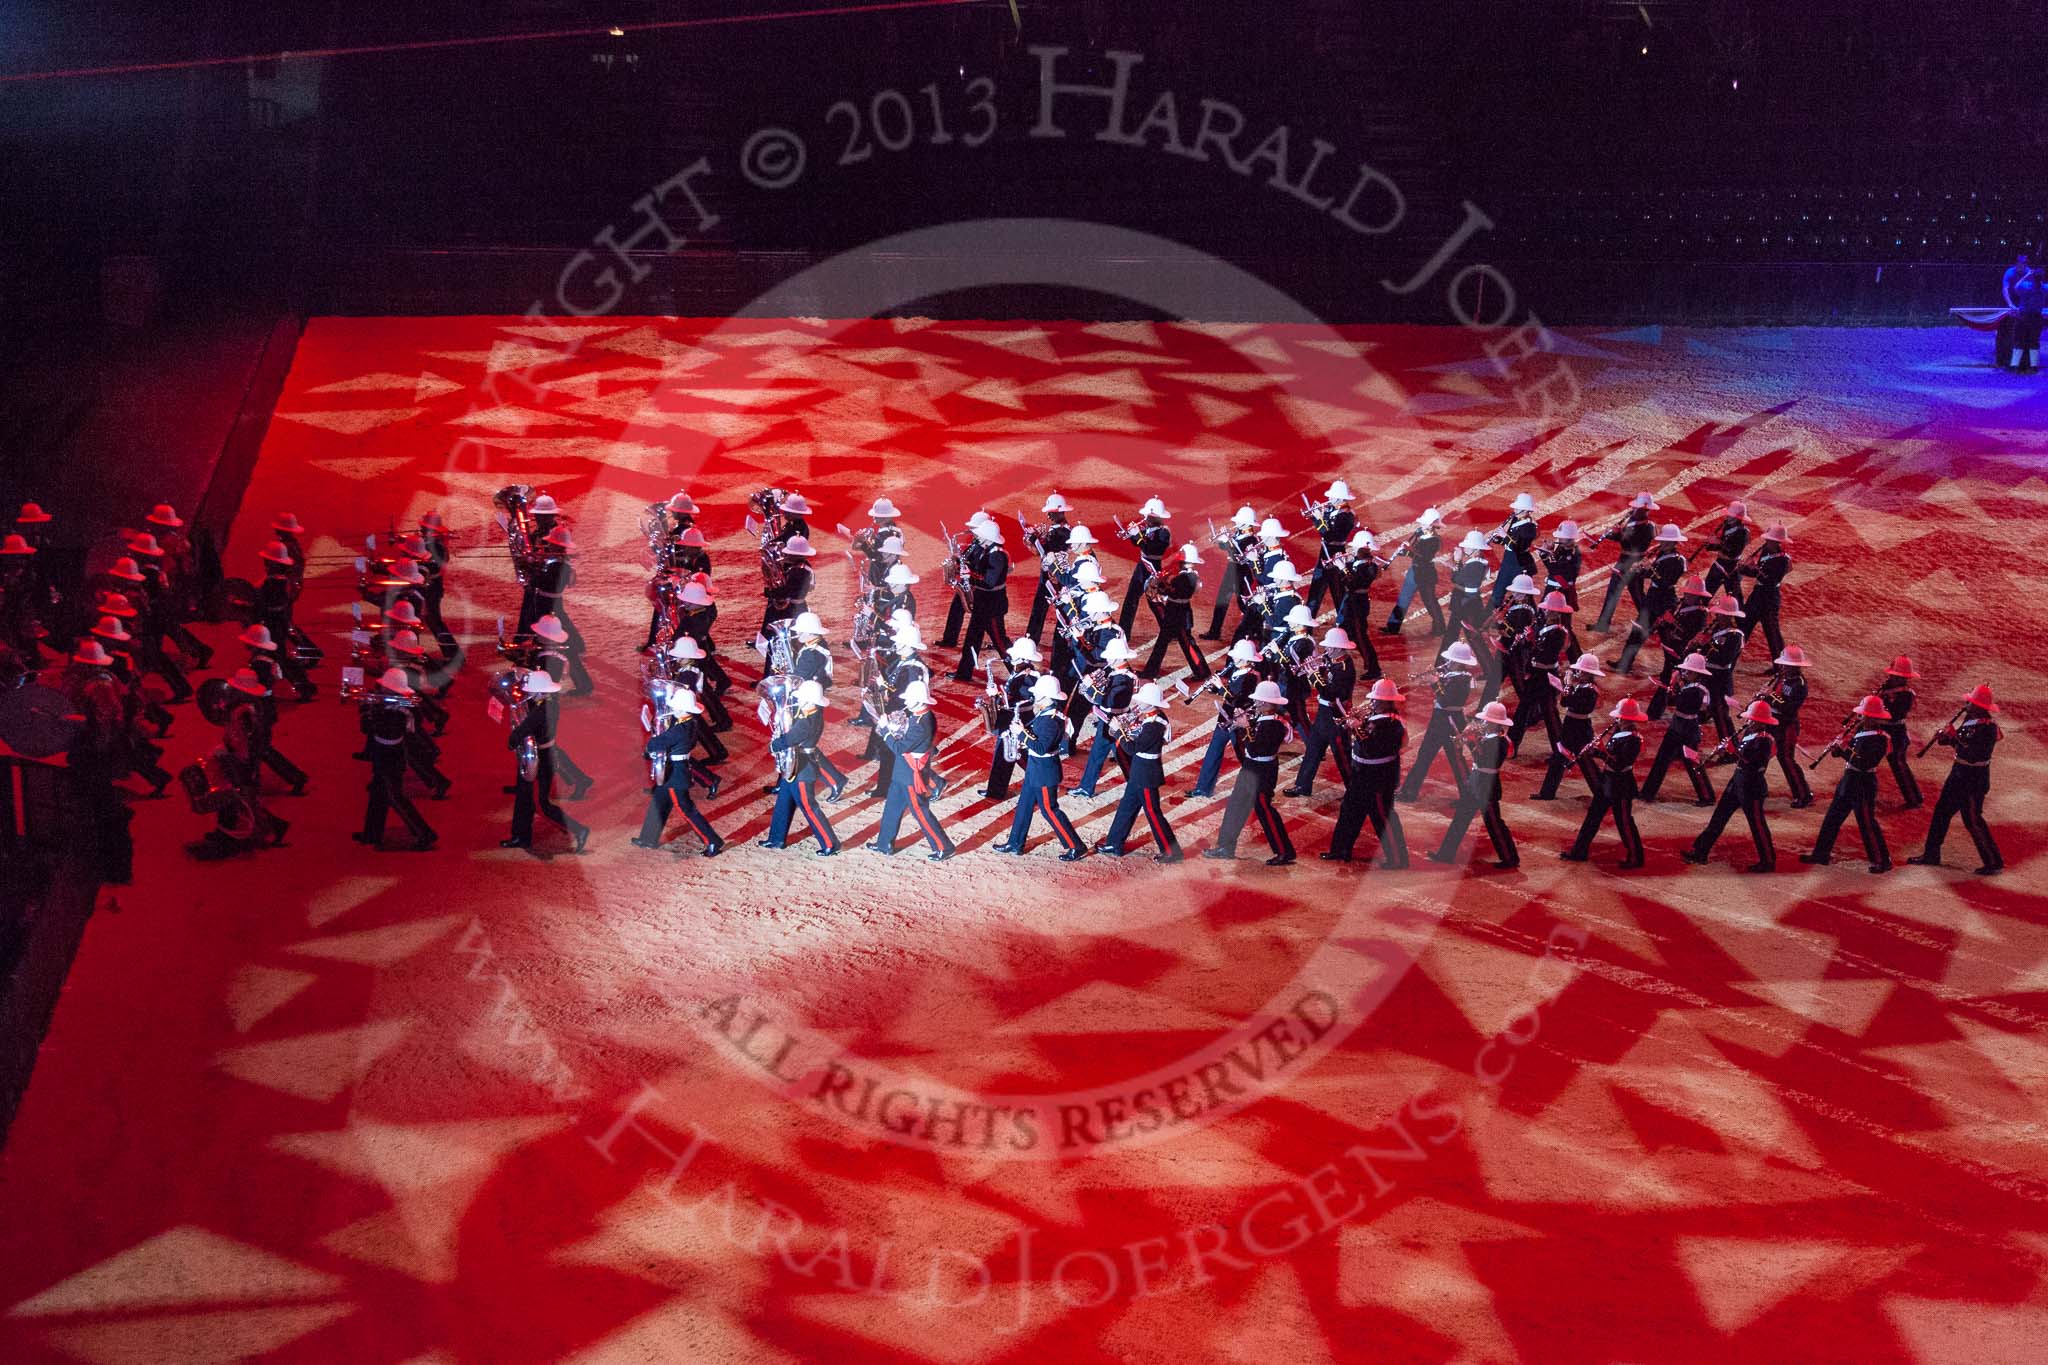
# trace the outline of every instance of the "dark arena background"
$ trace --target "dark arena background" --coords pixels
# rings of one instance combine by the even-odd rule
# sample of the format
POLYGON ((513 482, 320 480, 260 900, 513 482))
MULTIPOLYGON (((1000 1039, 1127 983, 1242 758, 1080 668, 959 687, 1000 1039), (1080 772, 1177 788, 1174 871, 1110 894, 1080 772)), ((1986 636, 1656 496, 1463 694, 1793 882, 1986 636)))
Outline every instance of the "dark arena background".
POLYGON ((2048 404, 2039 367, 2048 134, 2042 4, 1551 0, 1167 5, 966 0, 78 5, 19 0, 0 27, 0 1359, 69 1362, 1654 1361, 2035 1362, 2048 1352, 2048 930, 2042 533, 2048 518, 2048 404))

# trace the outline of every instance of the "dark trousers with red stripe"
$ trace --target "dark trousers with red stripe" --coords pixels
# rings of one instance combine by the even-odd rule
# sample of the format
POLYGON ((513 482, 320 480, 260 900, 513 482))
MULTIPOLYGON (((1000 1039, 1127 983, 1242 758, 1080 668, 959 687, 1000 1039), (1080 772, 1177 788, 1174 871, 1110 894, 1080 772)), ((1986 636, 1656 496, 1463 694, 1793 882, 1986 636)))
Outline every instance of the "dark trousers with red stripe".
POLYGON ((1105 851, 1122 853, 1138 814, 1142 810, 1160 854, 1178 857, 1182 850, 1163 812, 1158 787, 1127 784, 1121 798, 1108 833, 1100 846, 1105 851))
POLYGON ((1033 780, 1027 777, 1020 790, 1017 808, 1007 843, 1009 847, 1020 852, 1025 848, 1035 816, 1043 814, 1054 830, 1065 851, 1073 852, 1083 847, 1078 834, 1058 803, 1056 786, 1033 780))
POLYGON ((1303 729, 1305 748, 1298 774, 1288 794, 1303 796, 1312 794, 1313 782, 1326 753, 1334 759, 1340 781, 1348 782, 1350 773, 1349 739, 1340 726, 1335 706, 1326 706, 1319 701, 1315 719, 1303 729))
POLYGON ((679 791, 665 784, 653 789, 639 836, 642 843, 655 843, 662 837, 671 810, 678 811, 709 847, 721 842, 704 816, 697 808, 687 790, 679 791))
POLYGON ((1328 851, 1348 860, 1368 818, 1381 845, 1383 865, 1390 868, 1408 867, 1409 857, 1404 831, 1394 799, 1399 777, 1398 763, 1391 761, 1381 764, 1354 763, 1346 782, 1345 792, 1328 851))
POLYGON ((1245 762, 1239 769, 1218 830, 1217 847, 1234 855, 1240 833, 1250 817, 1256 813, 1267 842, 1276 856, 1294 857, 1294 849, 1285 825, 1272 801, 1272 795, 1277 783, 1277 762, 1245 762))
POLYGON ((1818 861, 1828 861, 1844 822, 1853 815, 1869 864, 1889 867, 1892 860, 1876 811, 1877 781, 1874 774, 1850 769, 1843 772, 1830 805, 1824 816, 1811 856, 1818 861))
POLYGON ((1505 866, 1518 866, 1518 852, 1512 835, 1500 811, 1500 775, 1474 769, 1467 775, 1461 797, 1439 846, 1432 858, 1438 861, 1448 861, 1454 858, 1473 819, 1481 819, 1498 861, 1505 866))
POLYGON ((769 843, 776 846, 785 845, 793 816, 800 810, 812 834, 816 837, 821 852, 835 852, 839 846, 839 841, 816 796, 814 780, 783 779, 778 785, 768 838, 769 843))
POLYGON ((1982 812, 1989 788, 1989 768, 1958 764, 1953 766, 1937 798, 1922 852, 1923 859, 1938 862, 1953 819, 1959 818, 1972 838, 1984 867, 2003 868, 2003 859, 1982 812))
POLYGON ((894 853, 902 816, 907 809, 934 853, 950 856, 955 850, 954 845, 941 826, 932 810, 928 796, 916 790, 916 777, 910 774, 908 765, 903 765, 897 770, 904 775, 902 780, 893 780, 889 788, 875 841, 886 851, 894 853))

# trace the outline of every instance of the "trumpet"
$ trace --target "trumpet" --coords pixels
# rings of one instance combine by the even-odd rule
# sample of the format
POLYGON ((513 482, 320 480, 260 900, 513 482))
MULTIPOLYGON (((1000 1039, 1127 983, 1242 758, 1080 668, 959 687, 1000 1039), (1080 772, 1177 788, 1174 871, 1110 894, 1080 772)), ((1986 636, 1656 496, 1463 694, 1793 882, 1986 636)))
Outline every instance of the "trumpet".
POLYGON ((891 710, 880 717, 876 725, 876 733, 886 739, 900 739, 906 734, 911 722, 911 717, 907 710, 891 710))

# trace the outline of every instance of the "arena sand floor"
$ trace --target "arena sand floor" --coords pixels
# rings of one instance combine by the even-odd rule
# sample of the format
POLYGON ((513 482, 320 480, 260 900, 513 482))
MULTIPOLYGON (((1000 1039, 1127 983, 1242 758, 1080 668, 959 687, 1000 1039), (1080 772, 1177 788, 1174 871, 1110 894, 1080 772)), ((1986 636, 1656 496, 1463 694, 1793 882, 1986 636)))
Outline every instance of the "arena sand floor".
MULTIPOLYGON (((175 800, 140 806, 137 884, 92 924, 4 1159, 0 1332, 7 1358, 97 1361, 1194 1360, 2029 1360, 2048 1338, 2048 898, 2044 898, 2040 537, 2048 504, 2044 381, 1997 373, 1963 331, 1586 332, 1561 343, 1584 402, 1566 418, 1529 418, 1467 335, 1449 330, 993 322, 320 319, 307 332, 228 550, 230 572, 252 573, 270 515, 293 510, 316 531, 302 620, 340 653, 361 537, 439 509, 456 532, 450 615, 477 649, 456 688, 437 851, 375 856, 350 841, 364 792, 353 713, 332 698, 287 708, 278 743, 314 772, 283 851, 202 867, 180 850, 206 826, 175 800), (637 848, 645 506, 682 485, 702 503, 717 566, 723 651, 746 683, 760 590, 743 498, 769 484, 800 488, 819 509, 819 610, 845 640, 851 588, 837 535, 883 493, 905 508, 928 638, 943 607, 937 533, 984 506, 1010 531, 1057 488, 1104 539, 1115 580, 1130 560, 1109 525, 1157 494, 1219 575, 1203 524, 1246 503, 1300 527, 1298 496, 1340 475, 1359 493, 1363 522, 1398 539, 1425 504, 1489 531, 1518 491, 1597 532, 1641 489, 1697 539, 1735 496, 1795 538, 1787 634, 1816 657, 1809 746, 1904 652, 1922 671, 1917 743, 1980 681, 2005 705, 1990 811, 2009 869, 1986 880, 1958 827, 1943 870, 1800 867, 1821 813, 1770 801, 1782 870, 1753 877, 1739 819, 1707 868, 1678 860, 1706 812, 1673 802, 1642 810, 1650 866, 1619 876, 1610 832, 1589 867, 1558 863, 1586 797, 1532 805, 1540 735, 1509 772, 1507 808, 1524 864, 1387 871, 1320 863, 1339 791, 1282 802, 1304 862, 1269 870, 1254 827, 1240 862, 1056 861, 1044 829, 1024 860, 989 852, 1010 814, 974 797, 989 756, 965 686, 940 689, 954 862, 865 853, 880 803, 851 799, 831 811, 848 852, 762 851, 764 745, 744 720, 712 819, 734 846, 722 859, 637 848), (547 825, 535 853, 504 851, 511 760, 481 701, 494 621, 517 601, 490 495, 511 482, 546 487, 571 510, 580 549, 574 601, 599 691, 567 705, 563 742, 600 783, 573 811, 598 829, 583 857, 547 825)), ((1190 851, 1208 844, 1223 803, 1185 797, 1211 716, 1183 706, 1169 760, 1169 811, 1190 851)), ((1440 835, 1450 792, 1439 780, 1406 818, 1418 856, 1440 835)), ((1902 812, 1887 778, 1882 818, 1899 857, 1918 846, 1927 812, 1902 812)), ((1429 666, 1426 635, 1376 639, 1396 680, 1429 666)), ((214 736, 183 711, 171 754, 190 762, 214 736)), ((1100 838, 1118 791, 1067 805, 1100 838)), ((1742 661, 1741 696, 1762 682, 1761 639, 1742 661)), ((851 766, 862 737, 834 723, 831 750, 851 766)), ((1608 704, 1647 684, 1609 678, 1608 704)))

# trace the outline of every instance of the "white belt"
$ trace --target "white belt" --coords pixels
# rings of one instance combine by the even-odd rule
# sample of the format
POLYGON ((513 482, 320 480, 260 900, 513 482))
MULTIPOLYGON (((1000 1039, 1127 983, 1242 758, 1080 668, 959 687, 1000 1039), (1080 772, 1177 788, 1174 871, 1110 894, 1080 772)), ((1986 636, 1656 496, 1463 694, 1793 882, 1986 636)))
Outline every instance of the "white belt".
POLYGON ((1161 754, 1157 752, 1149 753, 1135 753, 1134 757, 1142 759, 1157 760, 1161 758, 1161 754))
POLYGON ((1277 756, 1247 756, 1245 762, 1254 762, 1271 763, 1275 761, 1277 756))
POLYGON ((403 737, 396 739, 387 739, 376 736, 372 736, 375 742, 386 746, 397 745, 404 742, 403 737))
POLYGON ((1500 773, 1501 769, 1497 767, 1492 768, 1480 767, 1475 766, 1473 769, 1474 772, 1491 775, 1500 773))
POLYGON ((1398 755, 1378 758, 1369 758, 1357 760, 1361 765, 1379 765, 1392 763, 1397 761, 1398 755))

